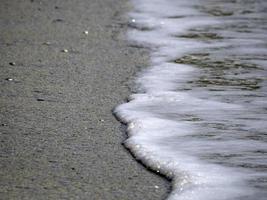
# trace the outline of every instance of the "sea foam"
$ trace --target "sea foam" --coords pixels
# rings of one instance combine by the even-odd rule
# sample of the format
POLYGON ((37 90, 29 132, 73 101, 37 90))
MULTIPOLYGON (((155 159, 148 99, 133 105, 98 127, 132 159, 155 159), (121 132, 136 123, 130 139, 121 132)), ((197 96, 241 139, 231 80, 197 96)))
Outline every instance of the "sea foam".
MULTIPOLYGON (((260 94, 266 95, 266 86, 261 92, 257 91, 258 97, 252 91, 245 91, 238 88, 247 84, 230 79, 230 83, 224 81, 225 86, 221 86, 217 79, 213 82, 205 79, 201 81, 209 86, 199 87, 190 85, 189 81, 195 79, 201 75, 205 76, 203 69, 196 67, 200 56, 199 64, 205 59, 203 49, 209 49, 210 54, 214 54, 212 49, 222 49, 223 56, 232 55, 242 56, 251 53, 256 55, 256 59, 250 59, 250 63, 267 64, 263 60, 258 58, 257 55, 265 54, 267 48, 262 46, 262 42, 265 36, 260 28, 256 36, 242 32, 239 37, 233 37, 237 33, 235 31, 220 29, 220 27, 229 26, 233 23, 238 23, 239 18, 234 19, 228 18, 222 20, 219 16, 211 16, 197 8, 201 7, 206 1, 140 0, 132 0, 135 8, 130 14, 131 19, 129 25, 128 38, 137 44, 151 48, 151 57, 150 66, 142 71, 136 79, 136 83, 139 88, 139 92, 130 96, 128 102, 117 107, 114 112, 127 126, 127 132, 129 136, 125 143, 135 156, 147 166, 157 172, 163 174, 171 179, 173 184, 173 189, 168 199, 192 200, 265 199, 266 193, 262 188, 266 187, 262 182, 259 188, 249 183, 257 179, 266 177, 266 172, 239 166, 253 164, 260 166, 266 166, 266 159, 256 158, 252 152, 259 151, 266 152, 266 140, 254 140, 245 136, 251 131, 261 131, 267 128, 265 124, 266 112, 261 109, 266 108, 266 103, 260 94), (198 32, 203 33, 204 27, 211 26, 218 27, 218 32, 228 39, 211 42, 204 39, 194 39, 181 36, 196 28, 203 28, 198 32), (193 64, 186 62, 186 58, 179 63, 174 60, 193 54, 190 58, 193 64), (249 100, 242 97, 250 95, 254 98, 249 100), (227 84, 232 84, 230 88, 227 84)), ((252 73, 240 73, 238 78, 256 76, 252 73)), ((231 65, 236 65, 239 71, 247 69, 243 66, 238 66, 235 61, 231 61, 231 65)), ((256 77, 260 78, 260 73, 257 73, 256 77)), ((216 58, 222 57, 221 52, 216 58)), ((220 64, 217 60, 216 67, 220 64)), ((221 14, 217 10, 216 15, 221 14)), ((208 73, 213 72, 212 68, 208 73)), ((261 72, 266 74, 266 70, 261 72)))

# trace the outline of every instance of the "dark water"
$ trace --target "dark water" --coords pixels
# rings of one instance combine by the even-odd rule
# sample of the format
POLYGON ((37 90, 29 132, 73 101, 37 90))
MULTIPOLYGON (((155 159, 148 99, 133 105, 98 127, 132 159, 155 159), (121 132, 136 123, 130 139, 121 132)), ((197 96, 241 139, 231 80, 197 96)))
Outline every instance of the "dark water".
POLYGON ((263 200, 267 198, 267 81, 267 1, 261 0, 197 0, 188 2, 176 0, 160 0, 148 1, 134 0, 135 11, 130 14, 133 19, 130 23, 129 38, 138 45, 150 47, 151 51, 151 66, 143 71, 136 80, 140 92, 133 95, 131 101, 118 107, 117 113, 120 118, 129 124, 128 129, 130 136, 127 142, 129 147, 136 155, 140 159, 154 169, 173 178, 174 186, 170 199, 210 199, 214 200, 229 199, 263 200))

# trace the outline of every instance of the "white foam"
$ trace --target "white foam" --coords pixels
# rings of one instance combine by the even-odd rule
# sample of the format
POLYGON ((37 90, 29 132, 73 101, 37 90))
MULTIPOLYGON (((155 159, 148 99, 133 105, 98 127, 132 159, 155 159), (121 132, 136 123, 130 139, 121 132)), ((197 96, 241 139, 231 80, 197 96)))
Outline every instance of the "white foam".
MULTIPOLYGON (((246 183, 253 173, 244 169, 240 171, 235 168, 228 167, 199 159, 198 154, 204 155, 213 153, 234 154, 242 153, 250 150, 254 150, 256 145, 259 149, 266 149, 265 143, 258 141, 249 143, 237 139, 233 142, 230 138, 217 136, 209 140, 205 139, 193 140, 193 137, 198 137, 200 133, 213 128, 206 129, 202 128, 207 122, 211 123, 223 119, 231 124, 232 116, 245 115, 247 110, 242 104, 226 103, 203 97, 208 93, 201 93, 202 97, 194 96, 189 92, 178 91, 179 87, 184 84, 195 74, 199 73, 198 69, 188 65, 178 64, 171 62, 176 58, 203 48, 211 47, 215 44, 199 41, 194 41, 175 37, 184 33, 191 28, 214 24, 220 25, 220 21, 202 14, 192 7, 198 1, 146 0, 133 0, 135 11, 130 14, 133 29, 129 30, 128 35, 129 39, 141 45, 151 47, 151 66, 140 73, 136 81, 142 93, 130 95, 130 101, 117 107, 114 112, 121 120, 128 124, 128 130, 129 138, 126 142, 127 147, 134 153, 137 158, 156 171, 164 174, 173 180, 173 190, 169 197, 170 200, 224 200, 248 198, 254 195, 256 191, 250 188, 246 183)), ((216 47, 230 44, 221 42, 216 47)), ((245 128, 244 122, 240 119, 239 123, 245 128)), ((264 103, 259 100, 254 104, 264 103)), ((219 134, 225 134, 226 130, 219 134)), ((244 50, 240 48, 240 53, 244 50)))

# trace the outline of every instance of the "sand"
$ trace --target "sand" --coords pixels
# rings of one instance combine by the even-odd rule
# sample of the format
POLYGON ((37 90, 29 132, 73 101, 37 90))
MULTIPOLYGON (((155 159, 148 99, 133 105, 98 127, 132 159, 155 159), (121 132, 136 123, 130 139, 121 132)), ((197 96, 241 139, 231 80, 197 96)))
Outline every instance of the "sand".
POLYGON ((113 200, 141 199, 152 200, 165 198, 170 186, 167 181, 151 172, 134 160, 130 154, 121 144, 125 139, 126 135, 123 127, 112 114, 112 109, 123 102, 131 92, 131 81, 137 71, 148 62, 148 53, 144 50, 129 46, 126 40, 127 21, 126 14, 130 7, 128 0, 55 0, 51 1, 37 0, 2 0, 0 6, 0 71, 1 92, 0 105, 1 109, 0 116, 0 161, 0 199, 68 199, 113 200))

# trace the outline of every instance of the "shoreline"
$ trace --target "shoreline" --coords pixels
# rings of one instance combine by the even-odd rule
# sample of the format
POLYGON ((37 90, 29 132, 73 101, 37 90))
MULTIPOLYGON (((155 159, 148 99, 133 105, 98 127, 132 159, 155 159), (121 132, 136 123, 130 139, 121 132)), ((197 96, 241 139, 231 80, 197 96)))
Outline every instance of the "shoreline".
POLYGON ((77 0, 74 4, 71 0, 47 2, 39 0, 25 1, 14 0, 3 2, 0 8, 1 19, 0 24, 3 30, 0 34, 1 40, 1 52, 0 56, 1 64, 1 136, 1 176, 0 196, 5 199, 89 199, 140 199, 153 200, 165 198, 170 188, 170 183, 165 179, 149 171, 135 160, 121 144, 126 136, 122 130, 121 125, 112 114, 112 109, 123 102, 130 94, 130 80, 138 70, 138 66, 145 66, 148 61, 148 55, 145 50, 131 47, 126 40, 127 20, 123 17, 129 9, 129 2, 125 0, 95 1, 77 0))

